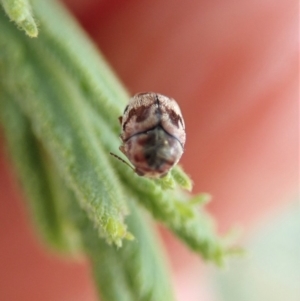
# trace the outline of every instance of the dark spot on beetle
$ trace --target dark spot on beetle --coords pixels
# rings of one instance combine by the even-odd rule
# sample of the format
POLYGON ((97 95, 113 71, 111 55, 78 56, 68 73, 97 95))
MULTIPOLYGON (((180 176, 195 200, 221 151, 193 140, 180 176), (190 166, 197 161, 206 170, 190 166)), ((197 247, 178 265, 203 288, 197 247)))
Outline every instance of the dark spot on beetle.
POLYGON ((150 109, 151 106, 141 106, 137 109, 136 110, 136 116, 137 114, 136 122, 142 122, 148 118, 149 117, 150 109))
POLYGON ((138 174, 139 176, 143 176, 146 174, 144 172, 136 168, 135 170, 136 174, 138 174))
POLYGON ((158 118, 160 120, 161 118, 161 114, 162 116, 161 112, 161 108, 160 105, 161 105, 157 94, 156 93, 155 100, 155 106, 156 106, 155 110, 155 114, 158 118))
POLYGON ((142 122, 148 118, 149 116, 151 105, 147 106, 141 106, 137 108, 134 108, 129 111, 127 119, 123 126, 123 130, 125 130, 127 124, 130 120, 132 117, 136 116, 136 122, 142 122))
POLYGON ((129 105, 127 105, 124 110, 123 114, 125 114, 129 107, 129 105))
POLYGON ((135 154, 137 155, 134 155, 134 161, 138 163, 141 162, 145 161, 144 160, 144 158, 139 155, 135 154))
POLYGON ((148 139, 147 136, 143 136, 145 137, 140 137, 137 141, 137 143, 138 145, 143 147, 147 142, 148 139))
POLYGON ((181 124, 183 129, 184 129, 184 124, 182 118, 179 116, 180 119, 179 120, 181 124))
POLYGON ((175 127, 179 128, 179 123, 180 121, 183 127, 183 124, 181 118, 178 114, 176 114, 174 110, 168 110, 167 112, 169 116, 170 120, 174 126, 177 126, 175 127))
POLYGON ((161 106, 160 105, 159 99, 157 94, 156 93, 155 98, 157 107, 161 106))

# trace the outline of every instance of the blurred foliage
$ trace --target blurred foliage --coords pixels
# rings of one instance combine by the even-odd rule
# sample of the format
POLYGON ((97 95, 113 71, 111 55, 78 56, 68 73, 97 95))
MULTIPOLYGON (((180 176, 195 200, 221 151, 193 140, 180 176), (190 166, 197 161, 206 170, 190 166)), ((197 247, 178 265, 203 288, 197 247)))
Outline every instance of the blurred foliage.
POLYGON ((231 268, 225 272, 217 272, 215 275, 215 285, 219 294, 218 300, 223 301, 255 301, 259 300, 272 301, 281 301, 283 300, 296 301, 300 300, 300 287, 299 283, 300 279, 300 202, 290 205, 275 216, 264 219, 252 233, 248 238, 245 244, 248 251, 248 255, 244 260, 236 261, 232 260, 230 264, 231 268))

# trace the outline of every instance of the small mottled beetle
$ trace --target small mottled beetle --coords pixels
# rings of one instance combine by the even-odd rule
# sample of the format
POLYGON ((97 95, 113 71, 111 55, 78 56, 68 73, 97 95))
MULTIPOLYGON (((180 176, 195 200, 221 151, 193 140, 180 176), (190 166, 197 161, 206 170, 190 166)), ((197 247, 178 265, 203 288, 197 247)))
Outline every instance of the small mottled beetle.
POLYGON ((134 170, 138 175, 153 178, 157 178, 165 176, 168 172, 179 160, 183 153, 186 139, 185 126, 179 106, 174 99, 152 92, 146 92, 137 94, 131 98, 124 111, 123 116, 119 118, 122 128, 122 132, 120 136, 123 143, 120 147, 120 149, 134 166, 134 170))

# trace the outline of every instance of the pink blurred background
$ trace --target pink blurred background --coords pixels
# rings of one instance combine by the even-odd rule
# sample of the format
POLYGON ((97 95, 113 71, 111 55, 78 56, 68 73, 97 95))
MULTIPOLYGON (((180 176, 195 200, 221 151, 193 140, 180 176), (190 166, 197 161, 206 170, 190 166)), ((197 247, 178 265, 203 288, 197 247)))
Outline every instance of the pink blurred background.
MULTIPOLYGON (((132 94, 142 91, 154 91, 174 97, 182 107, 187 129, 187 145, 181 163, 196 183, 194 192, 210 192, 214 197, 209 209, 215 217, 222 233, 234 224, 242 225, 245 235, 263 221, 298 197, 299 167, 298 161, 299 147, 298 125, 299 121, 299 67, 298 2, 289 0, 223 1, 143 1, 97 0, 75 1, 67 0, 67 5, 104 54, 119 76, 132 94)), ((0 173, 0 220, 1 224, 0 267, 0 300, 45 300, 97 300, 86 261, 76 263, 63 260, 48 253, 37 241, 25 212, 22 197, 1 146, 0 173)), ((206 268, 201 264, 200 260, 163 229, 163 238, 170 255, 174 284, 180 301, 215 300, 207 287, 206 268)))

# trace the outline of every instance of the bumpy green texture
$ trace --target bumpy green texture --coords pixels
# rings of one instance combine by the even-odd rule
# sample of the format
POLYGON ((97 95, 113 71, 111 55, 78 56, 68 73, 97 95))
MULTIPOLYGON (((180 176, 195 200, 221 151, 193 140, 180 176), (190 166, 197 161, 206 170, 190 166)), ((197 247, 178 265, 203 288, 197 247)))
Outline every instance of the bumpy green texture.
POLYGON ((127 220, 128 225, 136 240, 124 243, 123 247, 119 249, 106 243, 103 239, 99 239, 99 235, 84 210, 81 209, 75 195, 66 185, 64 181, 57 173, 56 168, 45 149, 39 143, 32 132, 27 119, 14 102, 10 101, 7 95, 1 94, 1 99, 6 101, 0 101, 0 112, 7 133, 18 132, 14 135, 8 135, 8 143, 10 151, 20 175, 22 183, 26 184, 24 188, 29 196, 31 210, 41 233, 51 246, 65 252, 73 254, 84 251, 90 259, 92 264, 97 286, 103 299, 112 301, 125 300, 173 300, 172 292, 164 266, 163 257, 158 247, 159 243, 155 237, 150 222, 145 222, 144 214, 138 211, 133 205, 133 200, 129 202, 131 213, 127 220))
MULTIPOLYGON (((42 32, 36 40, 29 39, 12 24, 4 13, 0 12, 0 118, 8 144, 8 148, 27 196, 35 224, 41 235, 53 248, 69 253, 85 252, 91 261, 97 285, 104 301, 132 300, 167 301, 173 298, 160 246, 152 230, 152 225, 141 207, 146 208, 154 218, 162 222, 191 248, 205 259, 221 265, 226 254, 231 251, 215 233, 213 224, 203 208, 207 195, 191 197, 181 189, 192 190, 191 180, 180 167, 175 167, 166 178, 154 181, 138 176, 129 167, 110 155, 110 151, 118 154, 120 128, 118 119, 128 100, 129 96, 96 49, 64 9, 53 1, 33 0, 31 5, 42 32)), ((8 8, 14 1, 4 0, 3 5, 10 16, 8 8)))
POLYGON ((31 6, 27 0, 1 0, 1 4, 2 4, 5 11, 12 21, 14 21, 18 26, 19 27, 24 30, 29 37, 37 37, 38 33, 38 29, 33 17, 31 10, 31 6))

